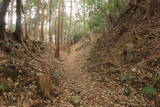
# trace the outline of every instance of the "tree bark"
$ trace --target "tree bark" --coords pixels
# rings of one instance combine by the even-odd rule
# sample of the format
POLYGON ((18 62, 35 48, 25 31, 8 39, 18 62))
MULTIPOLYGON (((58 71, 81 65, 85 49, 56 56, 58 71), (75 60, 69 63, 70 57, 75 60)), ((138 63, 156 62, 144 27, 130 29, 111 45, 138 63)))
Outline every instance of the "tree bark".
POLYGON ((27 39, 29 38, 28 35, 27 25, 28 27, 27 23, 26 14, 24 17, 24 31, 25 39, 27 39))
POLYGON ((31 28, 32 20, 31 18, 32 16, 31 12, 32 14, 31 10, 30 8, 29 13, 29 17, 27 23, 28 21, 28 35, 31 35, 27 37, 31 38, 32 32, 31 28))
POLYGON ((150 16, 154 15, 155 7, 155 3, 156 5, 157 0, 148 0, 148 15, 150 16))
POLYGON ((24 37, 25 39, 29 39, 28 33, 28 29, 26 28, 28 28, 27 17, 27 12, 24 10, 23 9, 24 13, 24 37))
POLYGON ((59 45, 60 39, 60 28, 61 28, 60 24, 61 10, 61 0, 59 0, 58 7, 58 24, 57 28, 58 26, 57 38, 56 49, 55 56, 58 60, 60 57, 60 45, 59 47, 60 43, 59 45))
POLYGON ((49 7, 49 42, 52 43, 53 41, 51 29, 51 18, 52 14, 51 16, 52 12, 52 0, 50 0, 49 7))
POLYGON ((70 27, 68 36, 67 37, 67 42, 68 54, 70 54, 70 50, 71 40, 70 41, 71 36, 72 24, 72 16, 73 4, 73 0, 71 0, 70 11, 70 22, 69 27, 70 27))
MULTIPOLYGON (((84 16, 84 21, 83 19, 84 23, 84 30, 85 32, 86 24, 86 20, 85 22, 86 18, 86 5, 85 4, 86 0, 84 0, 84 14, 83 12, 84 16)), ((85 36, 85 35, 84 34, 84 36, 85 36)))
POLYGON ((63 25, 64 13, 64 0, 62 2, 62 6, 61 19, 61 32, 60 30, 61 34, 60 33, 61 36, 61 50, 63 50, 63 25))
MULTIPOLYGON (((44 41, 44 16, 42 14, 41 25, 41 39, 40 37, 41 41, 44 41)), ((43 14, 44 10, 44 8, 42 11, 43 14)))
MULTIPOLYGON (((37 6, 35 18, 34 23, 35 23, 33 32, 32 37, 36 40, 38 40, 39 36, 38 38, 39 35, 37 33, 39 29, 39 25, 41 20, 40 14, 40 10, 41 4, 40 0, 37 1, 37 6)), ((31 24, 32 24, 32 23, 31 22, 31 24)))
POLYGON ((55 18, 55 46, 57 46, 57 18, 55 18))
MULTIPOLYGON (((44 41, 44 15, 45 5, 44 5, 42 6, 41 7, 41 28, 40 33, 41 31, 40 36, 40 40, 43 41, 44 41)), ((41 4, 43 4, 44 0, 41 0, 41 4)))
MULTIPOLYGON (((38 5, 36 12, 35 26, 34 31, 32 36, 33 36, 35 40, 38 40, 38 34, 37 34, 39 27, 38 29, 40 21, 41 20, 40 15, 40 8, 38 5)), ((37 4, 39 5, 39 3, 37 4)))
POLYGON ((9 6, 10 0, 3 0, 0 4, 0 40, 5 40, 6 38, 5 31, 6 21, 5 23, 5 18, 8 6, 9 6))
POLYGON ((16 22, 16 29, 14 33, 17 41, 22 44, 24 44, 23 39, 23 33, 21 21, 22 17, 22 1, 20 0, 16 0, 16 13, 17 17, 16 22))
POLYGON ((12 32, 13 28, 13 8, 14 2, 15 1, 11 0, 10 12, 9 17, 9 31, 12 32))

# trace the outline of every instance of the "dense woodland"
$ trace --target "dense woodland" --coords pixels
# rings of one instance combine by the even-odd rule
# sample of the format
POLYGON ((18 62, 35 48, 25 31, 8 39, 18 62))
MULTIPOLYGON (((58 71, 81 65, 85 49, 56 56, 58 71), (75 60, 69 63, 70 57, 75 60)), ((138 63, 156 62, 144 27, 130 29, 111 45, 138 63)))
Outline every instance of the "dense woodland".
POLYGON ((160 24, 160 0, 0 0, 0 107, 52 107, 160 107, 160 24))

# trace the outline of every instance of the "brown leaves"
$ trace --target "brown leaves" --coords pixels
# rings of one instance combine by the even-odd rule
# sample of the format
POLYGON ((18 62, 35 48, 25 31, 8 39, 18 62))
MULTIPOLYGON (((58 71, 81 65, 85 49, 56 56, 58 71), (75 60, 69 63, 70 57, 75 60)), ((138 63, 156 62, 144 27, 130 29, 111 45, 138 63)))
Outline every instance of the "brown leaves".
MULTIPOLYGON (((53 102, 43 99, 42 95, 40 95, 38 90, 39 90, 37 82, 36 74, 41 73, 49 73, 51 76, 54 71, 57 71, 57 69, 59 65, 57 61, 54 58, 53 50, 50 49, 52 48, 44 49, 46 45, 39 43, 28 41, 29 45, 28 44, 28 49, 24 49, 23 47, 16 44, 12 44, 12 43, 8 46, 3 46, 3 44, 0 44, 0 78, 2 77, 9 78, 13 81, 11 85, 10 86, 10 90, 8 91, 3 91, 2 96, 0 96, 0 97, 3 101, 3 106, 5 105, 9 105, 13 106, 14 104, 18 106, 29 106, 35 103, 39 103, 47 105, 53 105, 53 102), (4 49, 9 48, 12 50, 8 52, 4 49), (32 52, 32 48, 34 48, 34 53, 32 52)), ((51 80, 53 80, 53 77, 51 77, 51 80)))

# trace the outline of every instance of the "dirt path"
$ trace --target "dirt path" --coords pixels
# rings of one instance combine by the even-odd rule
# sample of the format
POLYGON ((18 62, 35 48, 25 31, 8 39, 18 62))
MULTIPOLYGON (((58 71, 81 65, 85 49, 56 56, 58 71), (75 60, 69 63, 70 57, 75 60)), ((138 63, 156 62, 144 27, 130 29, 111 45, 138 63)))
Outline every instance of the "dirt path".
POLYGON ((75 107, 68 101, 74 96, 78 96, 80 99, 80 103, 77 107, 138 107, 142 106, 143 107, 147 107, 149 103, 150 102, 146 102, 146 100, 132 88, 130 87, 133 93, 129 96, 124 95, 123 93, 124 89, 126 89, 130 86, 126 85, 122 85, 111 77, 110 79, 109 75, 105 75, 103 79, 102 77, 97 74, 96 74, 86 71, 89 70, 84 68, 84 64, 86 64, 88 58, 90 58, 89 51, 90 47, 89 49, 86 45, 82 45, 84 46, 83 48, 78 44, 76 44, 73 48, 71 52, 72 52, 69 56, 65 55, 62 55, 64 60, 63 65, 64 70, 61 71, 64 78, 62 80, 62 87, 61 92, 63 92, 58 99, 59 103, 58 107, 75 107), (105 82, 97 81, 99 80, 103 80, 104 78, 105 82))
POLYGON ((73 96, 77 96, 80 97, 81 101, 79 106, 82 107, 107 107, 107 105, 113 105, 107 103, 111 103, 108 97, 105 96, 110 96, 109 90, 107 90, 100 84, 92 80, 91 79, 90 75, 86 72, 82 70, 83 63, 85 62, 85 58, 84 53, 82 55, 80 52, 74 51, 73 53, 68 56, 64 57, 64 62, 63 66, 65 70, 62 74, 63 75, 65 79, 64 78, 63 85, 64 85, 62 88, 63 92, 64 92, 60 99, 62 100, 59 100, 64 102, 60 102, 60 106, 67 107, 72 107, 74 106, 69 103, 69 99, 73 96))

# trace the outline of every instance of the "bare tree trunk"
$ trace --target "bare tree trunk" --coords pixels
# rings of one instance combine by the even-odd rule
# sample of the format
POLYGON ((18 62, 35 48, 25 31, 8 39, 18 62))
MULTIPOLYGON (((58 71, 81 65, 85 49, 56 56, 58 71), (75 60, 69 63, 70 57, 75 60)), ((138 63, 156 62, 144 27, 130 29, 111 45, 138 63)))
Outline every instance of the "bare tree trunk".
POLYGON ((16 38, 19 43, 24 44, 23 39, 23 33, 21 21, 22 15, 21 17, 22 13, 22 1, 20 0, 16 0, 17 4, 16 2, 16 13, 17 17, 16 22, 16 29, 14 33, 16 38))
POLYGON ((8 6, 9 6, 10 0, 3 0, 0 4, 0 40, 5 40, 6 39, 5 32, 5 25, 6 27, 5 18, 6 14, 8 6))
MULTIPOLYGON (((29 39, 28 33, 29 29, 28 26, 29 24, 27 20, 30 20, 28 19, 30 18, 27 19, 27 12, 26 9, 25 11, 23 7, 22 9, 24 16, 24 37, 25 39, 29 39)), ((24 7, 27 7, 28 1, 29 0, 25 1, 24 5, 26 6, 24 7)))
POLYGON ((148 15, 150 16, 154 15, 155 7, 154 7, 156 3, 158 0, 148 0, 148 15))
POLYGON ((70 54, 70 50, 71 40, 70 41, 71 36, 72 24, 72 16, 73 4, 73 0, 71 0, 70 13, 70 23, 69 27, 70 25, 69 35, 67 37, 67 43, 68 47, 67 45, 68 49, 68 54, 70 54))
POLYGON ((44 26, 45 32, 44 32, 46 36, 48 34, 48 30, 47 32, 48 26, 48 17, 45 17, 44 22, 44 26))
POLYGON ((28 34, 27 25, 28 27, 27 22, 26 15, 24 15, 24 34, 26 39, 30 38, 28 36, 28 34))
POLYGON ((10 11, 9 18, 9 30, 11 33, 13 29, 12 25, 13 27, 13 7, 14 3, 13 5, 14 1, 12 0, 11 1, 10 11))
POLYGON ((32 14, 31 15, 31 10, 30 8, 29 13, 28 26, 28 35, 31 35, 27 37, 31 38, 29 37, 31 37, 32 33, 31 26, 32 22, 31 18, 32 14))
POLYGON ((37 27, 39 27, 40 19, 40 8, 41 4, 39 0, 38 1, 37 5, 38 5, 36 12, 35 19, 36 17, 35 21, 35 25, 33 33, 32 37, 33 36, 35 40, 38 40, 38 34, 37 33, 39 28, 37 27))
MULTIPOLYGON (((87 1, 84 0, 84 21, 83 19, 84 25, 84 30, 85 32, 86 24, 86 9, 85 2, 87 1)), ((85 34, 84 35, 85 37, 85 34)))
MULTIPOLYGON (((40 33, 41 31, 40 36, 40 40, 43 41, 44 41, 44 15, 45 5, 41 6, 41 13, 42 11, 41 16, 41 28, 40 33)), ((41 0, 41 4, 43 4, 44 0, 41 0)))
POLYGON ((62 2, 62 6, 61 19, 61 35, 60 33, 61 37, 61 50, 63 50, 63 25, 64 13, 64 0, 62 2))
POLYGON ((57 18, 55 18, 55 46, 57 46, 57 18))
POLYGON ((41 41, 44 41, 44 16, 42 16, 41 25, 41 41))
POLYGON ((51 30, 51 18, 52 14, 51 16, 52 12, 52 0, 50 0, 49 7, 49 42, 52 43, 53 41, 51 30))
MULTIPOLYGON (((23 14, 24 14, 24 37, 25 39, 29 39, 29 37, 28 37, 28 29, 27 28, 28 27, 28 23, 27 23, 27 12, 25 10, 23 10, 23 14)), ((27 4, 27 3, 24 3, 27 4)), ((24 9, 24 8, 23 9, 24 9)))
POLYGON ((60 57, 60 48, 59 44, 60 40, 60 30, 61 26, 60 28, 60 23, 61 9, 61 0, 59 0, 58 9, 58 27, 57 25, 58 29, 57 36, 57 40, 56 49, 55 56, 58 60, 60 57))

